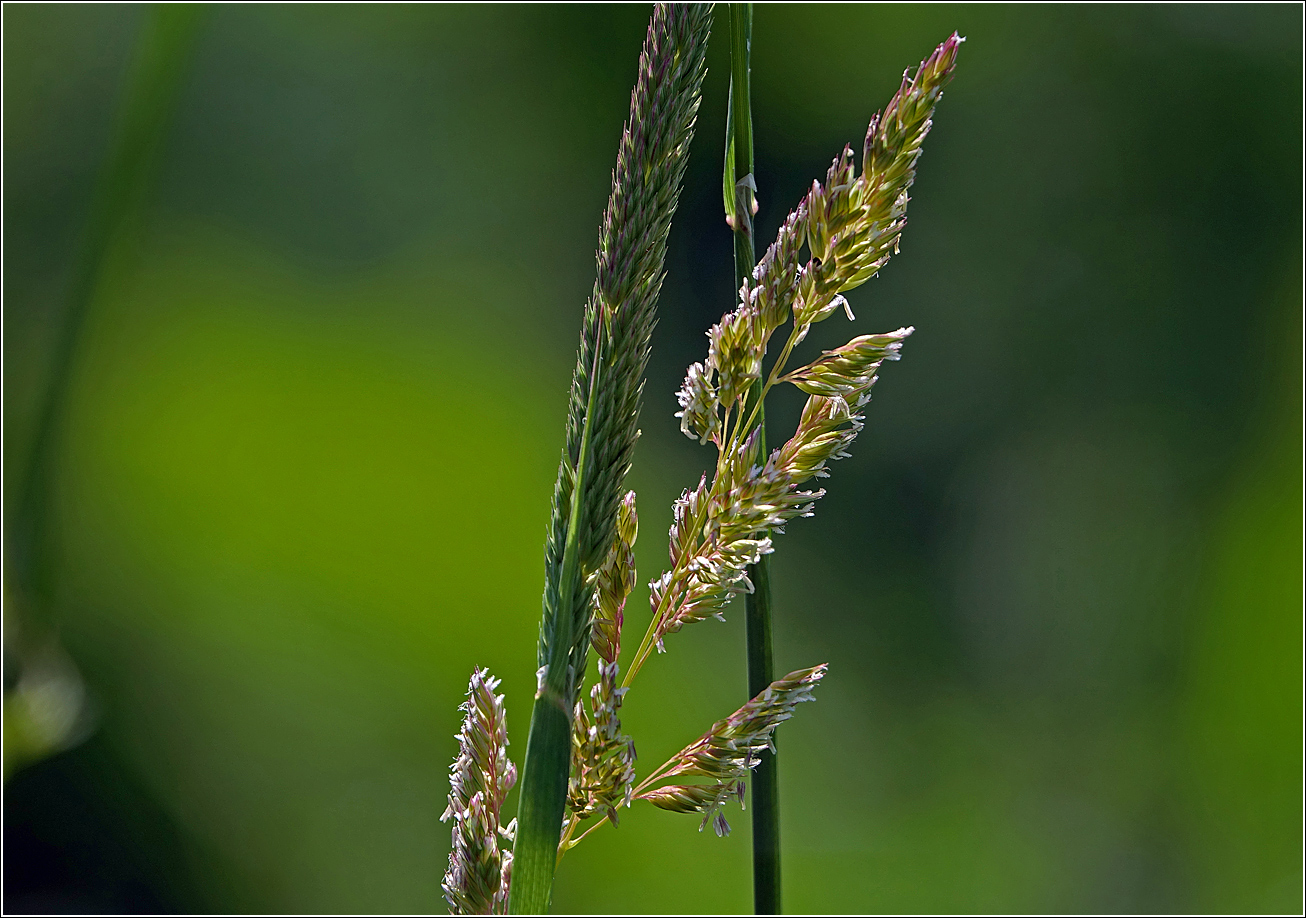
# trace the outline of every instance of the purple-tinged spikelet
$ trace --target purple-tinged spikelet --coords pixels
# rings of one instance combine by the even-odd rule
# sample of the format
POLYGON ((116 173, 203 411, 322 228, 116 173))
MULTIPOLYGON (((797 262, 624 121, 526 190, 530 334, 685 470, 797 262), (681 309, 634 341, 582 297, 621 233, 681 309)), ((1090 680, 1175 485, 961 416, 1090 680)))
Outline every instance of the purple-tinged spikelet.
POLYGON ((551 666, 557 640, 567 642, 568 672, 551 674, 567 707, 572 704, 588 646, 591 578, 611 549, 626 475, 638 435, 638 416, 657 303, 663 277, 668 234, 682 186, 706 68, 705 53, 711 22, 711 4, 656 4, 646 37, 628 119, 621 140, 608 203, 600 226, 595 286, 584 312, 580 346, 572 382, 565 446, 555 489, 546 556, 546 581, 538 665, 551 666), (579 575, 564 584, 564 554, 569 535, 575 541, 579 575), (575 534, 570 534, 572 501, 579 501, 575 534), (581 468, 584 444, 589 451, 581 468))
POLYGON ((744 791, 743 779, 759 762, 762 751, 773 749, 771 739, 777 726, 791 717, 797 704, 814 700, 812 692, 827 670, 826 664, 793 672, 778 680, 727 718, 716 723, 699 739, 682 750, 673 758, 674 764, 660 779, 704 777, 712 780, 711 784, 676 784, 660 787, 640 794, 640 798, 673 812, 703 813, 700 832, 711 820, 718 835, 728 834, 729 826, 720 810, 731 796, 737 796, 742 806, 744 791))
MULTIPOLYGON (((683 183, 706 67, 706 48, 712 20, 711 4, 655 4, 640 59, 628 119, 621 137, 609 200, 599 230, 595 285, 584 311, 578 357, 570 390, 565 442, 554 490, 545 554, 545 580, 537 662, 537 691, 523 772, 511 903, 514 912, 547 912, 567 801, 574 710, 586 668, 594 618, 593 595, 598 573, 612 551, 638 430, 638 417, 671 224, 683 183)), ((601 653, 617 654, 611 634, 600 637, 601 653)), ((616 623, 621 610, 603 621, 616 623)))
POLYGON ((467 700, 459 707, 465 714, 459 735, 459 752, 451 767, 448 805, 440 820, 454 820, 449 865, 441 887, 454 914, 505 914, 513 854, 510 849, 516 820, 506 826, 501 825, 502 808, 507 794, 516 782, 516 768, 507 755, 508 740, 503 696, 493 694, 500 681, 478 667, 471 676, 467 700))

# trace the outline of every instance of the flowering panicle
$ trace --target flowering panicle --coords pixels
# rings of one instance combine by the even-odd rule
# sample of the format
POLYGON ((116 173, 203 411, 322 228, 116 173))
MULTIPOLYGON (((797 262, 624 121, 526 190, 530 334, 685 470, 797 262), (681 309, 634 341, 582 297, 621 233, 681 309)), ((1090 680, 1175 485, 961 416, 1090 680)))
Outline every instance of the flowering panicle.
POLYGON ((501 682, 478 667, 471 676, 467 699, 460 707, 466 713, 458 736, 460 750, 451 767, 448 805, 440 820, 454 820, 449 865, 441 887, 454 914, 505 914, 512 863, 511 845, 516 820, 502 827, 501 812, 506 796, 517 780, 516 768, 507 755, 508 740, 503 696, 493 694, 501 682))
POLYGON ((576 819, 583 820, 597 814, 605 816, 615 825, 618 821, 617 809, 622 805, 629 806, 635 779, 634 763, 636 756, 634 744, 630 737, 622 733, 617 713, 627 689, 618 687, 619 666, 615 661, 598 663, 599 680, 591 689, 591 711, 586 711, 583 701, 578 701, 575 708, 571 768, 568 792, 568 809, 576 819))
MULTIPOLYGON (((636 496, 620 489, 637 433, 635 425, 670 215, 675 206, 697 105, 709 13, 706 8, 658 4, 654 13, 600 238, 598 279, 586 311, 548 545, 538 691, 529 740, 517 858, 513 910, 545 909, 556 858, 637 798, 666 810, 698 814, 722 836, 731 830, 721 808, 734 795, 743 805, 746 777, 798 704, 811 700, 828 667, 819 665, 780 678, 636 785, 634 742, 622 732, 619 715, 628 687, 645 660, 686 624, 722 615, 731 600, 754 589, 747 570, 773 551, 773 539, 795 517, 810 516, 825 490, 807 486, 847 452, 864 424, 864 410, 884 361, 896 361, 912 328, 859 337, 792 371, 785 364, 813 325, 841 309, 855 319, 844 293, 867 281, 897 252, 921 146, 963 40, 955 33, 932 53, 869 124, 859 173, 852 148, 846 145, 821 181, 814 181, 738 291, 738 304, 708 331, 708 356, 690 366, 677 397, 682 432, 717 449, 716 469, 675 500, 668 547, 670 567, 650 584, 651 622, 622 683, 619 662, 625 606, 635 580, 636 496), (768 453, 759 422, 767 393, 778 382, 793 384, 808 397, 793 436, 768 453), (587 701, 579 691, 590 646, 601 660, 587 701), (787 341, 768 368, 768 345, 776 331, 791 323, 787 341), (531 749, 552 767, 535 773, 531 749), (576 835, 582 821, 604 816, 576 835), (565 806, 553 802, 565 787, 565 806)), ((459 818, 446 891, 456 909, 500 909, 510 862, 498 850, 498 807, 515 776, 510 763, 482 783, 503 793, 477 792, 472 780, 487 774, 486 750, 504 748, 481 738, 496 729, 469 698, 467 723, 448 814, 459 818)), ((471 694, 503 718, 497 684, 477 670, 471 694)))
POLYGON ((718 617, 732 598, 753 589, 745 570, 772 550, 771 539, 791 518, 810 515, 823 490, 801 491, 802 482, 827 475, 827 463, 844 457, 863 424, 863 409, 883 361, 899 359, 901 344, 913 329, 857 337, 806 366, 784 374, 784 361, 813 325, 842 308, 852 320, 852 310, 842 294, 868 280, 896 253, 922 143, 931 126, 932 111, 951 75, 962 39, 954 33, 927 58, 869 125, 860 175, 852 148, 846 146, 827 171, 824 184, 815 180, 739 291, 739 305, 710 330, 707 362, 692 364, 677 396, 683 433, 718 448, 717 470, 710 485, 705 480, 677 500, 671 535, 671 568, 651 584, 652 645, 663 650, 663 638, 689 622, 718 617), (749 391, 764 377, 763 396, 775 382, 790 382, 810 396, 796 431, 784 445, 760 459, 752 421, 757 409, 749 391), (793 324, 788 341, 766 379, 762 365, 771 335, 792 316, 793 324))
POLYGON ((711 779, 712 784, 673 784, 647 791, 638 795, 660 808, 678 812, 704 813, 700 831, 711 820, 718 835, 728 834, 729 826, 721 812, 722 805, 735 794, 743 805, 744 780, 749 770, 758 765, 760 752, 772 748, 772 735, 779 724, 790 718, 796 705, 813 699, 812 691, 827 671, 826 663, 810 668, 793 672, 776 681, 729 717, 716 723, 698 740, 681 750, 660 772, 659 781, 680 777, 701 777, 711 779))

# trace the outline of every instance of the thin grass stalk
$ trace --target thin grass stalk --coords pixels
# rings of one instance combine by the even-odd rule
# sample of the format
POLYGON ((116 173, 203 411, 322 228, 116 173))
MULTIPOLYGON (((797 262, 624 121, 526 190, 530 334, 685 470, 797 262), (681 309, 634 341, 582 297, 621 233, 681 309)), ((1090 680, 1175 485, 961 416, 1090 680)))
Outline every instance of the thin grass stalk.
POLYGON ((26 611, 45 614, 53 598, 54 573, 51 555, 50 506, 70 381, 87 314, 112 251, 138 235, 159 154, 188 67, 204 6, 162 3, 147 11, 141 35, 123 88, 107 154, 93 190, 90 211, 74 263, 61 324, 51 356, 44 395, 40 403, 15 518, 6 521, 14 594, 26 611))
MULTIPOLYGON (((753 216, 756 209, 751 108, 751 39, 753 10, 751 2, 730 4, 731 74, 726 170, 727 211, 733 231, 736 289, 750 279, 755 263, 753 216)), ((772 749, 760 753, 760 761, 753 773, 753 865, 754 909, 756 914, 780 914, 780 858, 777 759, 772 738, 772 749)), ((747 570, 755 589, 745 597, 747 646, 748 698, 755 697, 773 682, 772 615, 769 557, 765 555, 747 570)), ((759 454, 766 455, 765 415, 762 400, 763 385, 760 379, 752 386, 751 403, 755 406, 752 423, 757 432, 759 454)))
POLYGON ((638 434, 638 413, 671 221, 678 201, 699 102, 711 16, 711 5, 656 5, 640 59, 638 76, 613 178, 612 192, 600 231, 596 284, 585 310, 578 359, 571 386, 565 448, 554 493, 546 556, 546 575, 538 658, 537 689, 523 770, 509 909, 515 913, 543 913, 548 909, 567 796, 573 711, 590 641, 594 577, 613 545, 624 482, 638 434))

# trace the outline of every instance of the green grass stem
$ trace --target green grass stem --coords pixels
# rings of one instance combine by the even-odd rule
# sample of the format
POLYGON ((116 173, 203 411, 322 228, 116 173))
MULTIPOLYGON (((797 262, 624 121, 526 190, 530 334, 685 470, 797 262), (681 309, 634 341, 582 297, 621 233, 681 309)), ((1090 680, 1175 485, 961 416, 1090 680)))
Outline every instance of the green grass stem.
MULTIPOLYGON (((752 3, 730 3, 731 77, 725 182, 728 212, 732 217, 736 287, 751 275, 755 262, 753 211, 755 191, 751 110, 751 64, 752 3)), ((777 761, 774 754, 763 752, 752 781, 754 911, 758 914, 780 913, 780 865, 777 761)), ((765 555, 747 571, 755 589, 745 597, 747 642, 748 698, 753 698, 773 682, 772 619, 769 556, 765 555)), ((751 423, 759 429, 759 454, 766 455, 763 387, 761 381, 753 385, 751 423)))

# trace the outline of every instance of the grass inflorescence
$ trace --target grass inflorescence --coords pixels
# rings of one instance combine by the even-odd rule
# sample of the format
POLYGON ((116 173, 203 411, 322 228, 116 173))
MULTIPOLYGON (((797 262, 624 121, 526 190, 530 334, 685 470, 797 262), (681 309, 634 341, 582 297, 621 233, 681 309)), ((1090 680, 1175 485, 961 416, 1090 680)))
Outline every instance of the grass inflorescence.
MULTIPOLYGON (((682 431, 717 452, 714 469, 674 502, 668 568, 650 584, 651 619, 622 679, 620 659, 627 602, 637 580, 633 549, 638 531, 634 492, 623 490, 636 438, 639 406, 670 224, 680 190, 703 79, 711 6, 658 4, 650 24, 601 230, 596 287, 586 306, 548 538, 536 692, 516 823, 502 824, 501 805, 517 774, 507 759, 502 697, 492 694, 498 683, 480 670, 473 674, 446 817, 456 820, 445 894, 457 912, 546 912, 556 865, 564 853, 639 799, 673 812, 698 814, 721 835, 730 830, 722 809, 732 798, 744 803, 745 778, 773 745, 775 731, 813 692, 827 672, 823 663, 772 680, 741 707, 639 781, 634 742, 622 730, 619 712, 633 681, 649 657, 687 624, 723 616, 731 600, 755 588, 748 572, 774 550, 774 540, 794 518, 810 516, 825 491, 808 484, 829 475, 829 464, 849 454, 883 363, 898 360, 911 328, 857 337, 802 366, 789 368, 789 357, 815 324, 841 311, 854 318, 844 293, 867 281, 896 253, 921 146, 963 40, 954 34, 929 56, 869 124, 859 171, 847 146, 783 222, 774 241, 741 283, 737 305, 709 330, 708 356, 689 368, 678 396, 682 431), (782 445, 768 451, 760 421, 767 392, 785 383, 808 395, 796 429, 782 445), (581 690, 590 646, 600 659, 587 699, 581 690), (789 330, 775 360, 766 360, 772 337, 787 325, 789 330)), ((753 185, 747 175, 731 227, 751 221, 753 185)))

